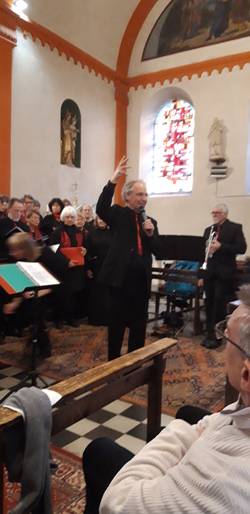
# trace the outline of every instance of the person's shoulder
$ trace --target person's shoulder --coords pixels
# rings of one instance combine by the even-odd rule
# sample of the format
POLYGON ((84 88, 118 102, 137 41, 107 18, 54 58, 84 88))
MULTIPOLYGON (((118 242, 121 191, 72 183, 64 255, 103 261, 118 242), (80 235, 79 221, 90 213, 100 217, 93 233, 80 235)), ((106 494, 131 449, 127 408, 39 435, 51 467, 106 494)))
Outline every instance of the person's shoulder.
POLYGON ((242 227, 242 224, 235 222, 231 221, 227 218, 225 221, 225 224, 230 227, 236 229, 240 229, 241 231, 242 227))
POLYGON ((203 236, 206 237, 207 234, 210 233, 211 229, 211 225, 205 228, 203 236))
POLYGON ((6 217, 5 218, 1 218, 0 221, 0 227, 1 229, 9 225, 11 221, 10 218, 6 217))
POLYGON ((30 231, 29 227, 26 225, 27 224, 21 221, 20 220, 17 224, 20 229, 26 232, 29 232, 30 231))
POLYGON ((51 220, 53 215, 51 214, 53 213, 49 214, 48 214, 44 216, 42 221, 44 222, 49 221, 51 220))

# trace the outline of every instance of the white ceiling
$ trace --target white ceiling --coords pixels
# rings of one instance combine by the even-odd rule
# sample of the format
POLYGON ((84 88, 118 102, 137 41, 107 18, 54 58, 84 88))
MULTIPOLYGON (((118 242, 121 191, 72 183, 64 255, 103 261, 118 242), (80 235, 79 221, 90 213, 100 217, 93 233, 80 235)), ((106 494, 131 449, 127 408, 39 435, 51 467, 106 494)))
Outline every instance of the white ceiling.
POLYGON ((28 7, 24 12, 29 18, 65 39, 111 68, 115 70, 120 46, 126 27, 132 15, 140 0, 26 0, 28 7))

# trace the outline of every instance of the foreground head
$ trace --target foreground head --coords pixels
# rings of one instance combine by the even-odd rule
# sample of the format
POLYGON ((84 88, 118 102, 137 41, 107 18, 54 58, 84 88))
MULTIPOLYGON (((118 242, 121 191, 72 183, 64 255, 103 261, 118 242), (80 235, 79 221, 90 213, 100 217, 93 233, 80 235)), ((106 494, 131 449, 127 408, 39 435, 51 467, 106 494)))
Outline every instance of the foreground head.
POLYGON ((213 209, 211 213, 213 218, 213 223, 216 224, 220 225, 227 219, 228 215, 228 208, 226 204, 220 203, 213 207, 213 209))
POLYGON ((65 207, 64 208, 61 213, 60 217, 61 221, 63 221, 65 225, 70 226, 71 226, 75 223, 77 215, 76 214, 76 210, 71 206, 69 205, 65 207))
POLYGON ((36 246, 35 243, 28 233, 23 232, 15 234, 8 239, 7 244, 9 255, 16 261, 20 260, 24 260, 30 262, 34 261, 39 250, 36 246))
POLYGON ((228 338, 226 349, 226 362, 228 377, 231 384, 234 387, 240 392, 245 406, 250 405, 250 283, 241 287, 238 295, 242 303, 240 305, 233 313, 231 317, 229 318, 225 332, 225 338, 228 338), (230 340, 240 347, 240 349, 231 344, 230 340))
POLYGON ((147 193, 146 186, 145 182, 141 180, 131 181, 124 184, 122 191, 122 197, 126 205, 132 210, 138 214, 140 207, 146 208, 147 200, 148 196, 147 193))

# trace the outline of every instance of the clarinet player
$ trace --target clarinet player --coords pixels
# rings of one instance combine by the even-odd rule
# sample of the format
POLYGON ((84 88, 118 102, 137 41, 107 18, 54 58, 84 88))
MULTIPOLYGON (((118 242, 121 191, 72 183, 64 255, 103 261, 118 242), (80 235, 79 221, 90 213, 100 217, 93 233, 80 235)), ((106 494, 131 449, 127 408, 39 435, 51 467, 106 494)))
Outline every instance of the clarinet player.
POLYGON ((199 280, 199 286, 204 287, 205 295, 206 328, 207 332, 206 338, 202 341, 201 345, 209 349, 214 349, 221 345, 221 339, 216 339, 214 329, 215 324, 226 317, 227 311, 227 303, 232 299, 234 291, 234 277, 237 269, 236 262, 236 254, 245 254, 247 246, 242 229, 242 225, 232 222, 228 219, 228 208, 226 204, 218 203, 212 210, 213 225, 205 229, 204 236, 209 245, 209 255, 206 255, 206 259, 204 277, 199 280))

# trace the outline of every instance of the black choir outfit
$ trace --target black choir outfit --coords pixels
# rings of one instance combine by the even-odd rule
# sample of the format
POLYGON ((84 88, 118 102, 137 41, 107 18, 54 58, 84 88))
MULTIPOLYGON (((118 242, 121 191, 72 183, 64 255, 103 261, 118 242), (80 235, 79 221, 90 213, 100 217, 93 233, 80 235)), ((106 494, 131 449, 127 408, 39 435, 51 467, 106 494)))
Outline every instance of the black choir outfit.
MULTIPOLYGON (((232 300, 234 293, 234 278, 237 270, 236 259, 236 254, 245 254, 247 246, 242 229, 242 225, 232 222, 227 219, 220 225, 215 225, 214 229, 217 233, 217 240, 221 243, 221 247, 207 260, 207 270, 205 273, 204 282, 205 298, 206 320, 208 340, 215 341, 214 325, 225 318, 227 313, 227 303, 232 300)), ((204 232, 205 239, 208 240, 211 227, 207 227, 204 232)))
MULTIPOLYGON (((64 313, 61 318, 66 317, 69 324, 74 325, 73 319, 75 316, 82 317, 86 316, 87 312, 87 292, 86 287, 85 266, 76 266, 68 269, 68 278, 65 284, 67 290, 70 295, 67 302, 66 314, 64 313)), ((85 232, 80 230, 74 225, 68 226, 61 222, 59 227, 52 234, 50 238, 50 244, 60 244, 60 248, 81 247, 86 247, 86 241, 85 232)), ((68 265, 70 261, 64 254, 63 256, 68 265)))
POLYGON ((99 281, 110 289, 110 309, 108 329, 108 360, 119 357, 126 326, 130 329, 128 344, 128 352, 132 351, 143 346, 145 341, 148 306, 148 302, 151 292, 151 275, 152 253, 156 253, 160 245, 158 234, 157 224, 155 220, 151 220, 154 225, 154 233, 151 238, 146 235, 141 226, 143 221, 140 214, 138 218, 143 255, 139 255, 138 248, 137 228, 135 212, 127 207, 122 207, 115 204, 111 206, 115 185, 109 182, 104 188, 98 200, 96 211, 100 218, 104 220, 112 230, 113 236, 110 248, 99 274, 99 281))
POLYGON ((95 230, 94 221, 93 219, 89 221, 90 222, 85 221, 84 228, 88 235, 95 230))
POLYGON ((87 268, 91 270, 94 276, 88 281, 89 295, 89 325, 99 326, 108 324, 109 304, 110 303, 109 296, 109 289, 104 285, 100 283, 98 278, 101 268, 106 257, 111 243, 112 235, 111 231, 108 227, 104 228, 99 228, 98 226, 88 235, 88 259, 86 263, 87 268))
MULTIPOLYGON (((50 236, 52 235, 53 231, 59 228, 61 222, 60 221, 60 214, 51 213, 51 214, 46 215, 40 222, 40 229, 43 235, 51 237, 50 236)), ((45 244, 49 244, 49 239, 47 239, 45 244)))

